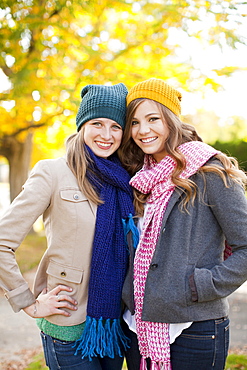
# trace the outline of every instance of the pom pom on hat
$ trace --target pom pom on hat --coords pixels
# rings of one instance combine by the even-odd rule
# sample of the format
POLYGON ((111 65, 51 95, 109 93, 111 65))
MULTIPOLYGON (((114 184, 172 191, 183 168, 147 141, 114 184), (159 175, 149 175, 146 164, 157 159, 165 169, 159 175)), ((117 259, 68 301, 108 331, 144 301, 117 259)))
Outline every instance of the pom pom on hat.
POLYGON ((88 85, 83 88, 81 92, 82 101, 81 102, 76 118, 77 131, 79 131, 83 124, 93 119, 100 118, 107 118, 112 120, 118 123, 124 129, 125 125, 126 113, 126 98, 128 91, 126 87, 123 83, 120 83, 112 86, 98 85, 88 85))
POLYGON ((145 98, 153 100, 162 104, 169 108, 172 112, 178 116, 181 112, 181 105, 180 103, 182 98, 182 94, 178 91, 163 81, 162 79, 151 78, 147 80, 139 83, 132 87, 129 92, 127 96, 127 106, 132 101, 139 98, 145 98))

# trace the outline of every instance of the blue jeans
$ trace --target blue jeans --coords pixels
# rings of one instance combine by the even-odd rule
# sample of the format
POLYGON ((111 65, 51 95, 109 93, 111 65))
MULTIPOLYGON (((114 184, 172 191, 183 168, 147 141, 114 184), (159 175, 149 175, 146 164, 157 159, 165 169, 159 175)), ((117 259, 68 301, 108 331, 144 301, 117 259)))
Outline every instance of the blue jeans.
MULTIPOLYGON (((229 344, 229 318, 222 318, 220 319, 210 320, 195 322, 187 329, 183 330, 183 331, 170 346, 171 354, 171 360, 172 370, 224 370, 229 344)), ((135 333, 129 333, 129 330, 125 324, 124 328, 125 334, 131 338, 131 347, 125 353, 126 361, 128 366, 128 370, 139 370, 141 357, 139 352, 137 340, 135 333)))
POLYGON ((41 332, 41 336, 44 352, 46 363, 50 370, 121 370, 123 362, 123 357, 115 356, 114 360, 108 357, 101 358, 99 357, 93 357, 91 362, 88 358, 82 359, 80 354, 74 355, 76 349, 72 347, 75 342, 63 341, 52 337, 41 332))
POLYGON ((223 370, 225 366, 225 363, 228 352, 229 342, 229 318, 221 318, 219 319, 202 321, 200 322, 194 322, 189 328, 184 330, 181 334, 170 347, 171 349, 171 362, 173 370, 217 370, 223 370))

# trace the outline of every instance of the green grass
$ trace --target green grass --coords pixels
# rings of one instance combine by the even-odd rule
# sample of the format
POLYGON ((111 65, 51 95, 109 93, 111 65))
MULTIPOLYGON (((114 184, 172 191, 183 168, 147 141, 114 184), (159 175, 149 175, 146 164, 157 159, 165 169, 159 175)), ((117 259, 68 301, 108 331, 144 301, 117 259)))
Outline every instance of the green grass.
POLYGON ((36 355, 31 361, 29 365, 26 368, 26 370, 42 370, 47 369, 49 368, 45 366, 45 362, 44 358, 43 353, 36 355))
POLYGON ((230 354, 227 359, 225 370, 246 370, 247 368, 247 356, 243 354, 230 354))

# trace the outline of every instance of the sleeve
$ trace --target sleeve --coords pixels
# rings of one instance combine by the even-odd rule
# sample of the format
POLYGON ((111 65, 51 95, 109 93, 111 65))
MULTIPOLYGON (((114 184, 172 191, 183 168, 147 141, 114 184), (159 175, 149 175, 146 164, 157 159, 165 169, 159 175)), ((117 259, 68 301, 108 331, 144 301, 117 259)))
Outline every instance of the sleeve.
POLYGON ((35 302, 34 296, 27 284, 20 271, 15 258, 15 252, 22 242, 39 216, 43 214, 51 202, 52 186, 52 178, 50 169, 45 161, 39 161, 32 171, 22 190, 9 207, 3 216, 0 222, 0 285, 4 291, 5 295, 15 312, 18 312, 20 309, 28 306, 35 302))
POLYGON ((209 201, 209 205, 215 217, 219 224, 226 239, 232 250, 232 255, 228 257, 225 261, 211 268, 196 268, 193 276, 197 293, 198 302, 203 302, 225 297, 233 292, 247 280, 247 200, 243 188, 232 180, 228 179, 229 187, 226 187, 219 175, 209 172, 206 176, 206 189, 209 201))

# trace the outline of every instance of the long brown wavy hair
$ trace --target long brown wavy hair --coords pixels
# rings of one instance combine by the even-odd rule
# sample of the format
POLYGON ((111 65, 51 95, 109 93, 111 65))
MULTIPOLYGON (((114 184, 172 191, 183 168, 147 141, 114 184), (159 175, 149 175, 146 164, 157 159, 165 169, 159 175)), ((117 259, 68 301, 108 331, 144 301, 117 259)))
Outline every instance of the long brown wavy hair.
POLYGON ((87 167, 92 160, 87 151, 85 146, 84 135, 84 125, 80 131, 69 136, 66 141, 66 147, 67 163, 72 172, 75 176, 77 180, 79 188, 86 196, 90 200, 98 205, 103 203, 96 191, 91 184, 87 178, 86 173, 87 169, 89 171, 91 170, 87 167))
MULTIPOLYGON (((185 190, 186 196, 182 203, 182 207, 186 210, 190 200, 193 205, 197 192, 197 188, 195 183, 190 179, 182 179, 178 177, 186 167, 186 163, 184 155, 179 151, 178 147, 185 142, 194 141, 203 141, 200 137, 193 126, 182 122, 175 114, 163 105, 155 101, 152 101, 156 104, 161 116, 162 121, 166 124, 169 130, 169 135, 164 143, 164 147, 167 153, 174 159, 176 166, 172 174, 172 181, 176 186, 185 190)), ((138 146, 131 137, 132 129, 132 121, 137 107, 146 99, 136 99, 130 103, 127 109, 126 127, 124 131, 122 144, 118 152, 121 161, 128 172, 132 176, 143 167, 144 159, 144 153, 138 146)), ((239 169, 238 163, 236 159, 228 156, 223 153, 219 153, 215 157, 222 163, 218 165, 214 163, 203 165, 199 171, 202 175, 207 172, 213 172, 218 174, 222 179, 226 187, 229 186, 227 182, 227 175, 236 182, 242 185, 247 184, 247 177, 245 173, 239 169)), ((143 194, 134 188, 134 200, 136 211, 138 215, 143 215, 144 205, 149 194, 143 194)))

